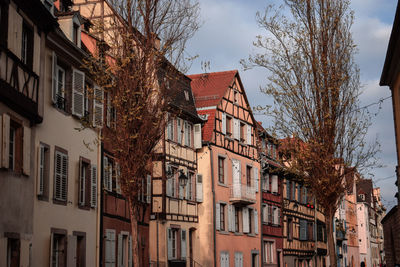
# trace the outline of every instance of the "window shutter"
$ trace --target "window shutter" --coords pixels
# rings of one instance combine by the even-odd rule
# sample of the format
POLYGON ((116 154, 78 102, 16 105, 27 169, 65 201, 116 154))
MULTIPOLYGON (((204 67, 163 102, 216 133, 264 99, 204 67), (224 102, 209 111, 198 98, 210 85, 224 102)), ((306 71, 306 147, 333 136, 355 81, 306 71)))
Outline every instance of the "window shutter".
POLYGON ((307 197, 307 193, 308 195, 307 189, 308 188, 304 187, 304 196, 303 203, 306 204, 307 204, 307 200, 308 202, 307 197))
POLYGON ((132 250, 132 237, 133 236, 129 235, 128 246, 128 267, 132 267, 133 265, 132 250))
POLYGON ((81 158, 79 161, 79 191, 79 198, 78 196, 79 205, 83 206, 84 204, 85 206, 85 176, 84 176, 85 174, 82 175, 82 167, 83 163, 81 158))
POLYGON ((276 175, 272 175, 272 186, 271 191, 274 193, 278 193, 278 176, 276 175))
POLYGON ((220 208, 221 208, 219 203, 216 203, 216 213, 215 211, 216 217, 216 230, 220 230, 220 208))
POLYGON ((179 183, 178 182, 179 194, 179 198, 182 199, 184 198, 185 192, 184 193, 185 189, 184 191, 185 188, 179 183))
POLYGON ((259 190, 259 175, 258 168, 253 168, 254 173, 253 177, 254 175, 254 180, 255 192, 258 192, 259 190))
POLYGON ((76 266, 77 264, 76 259, 77 259, 76 255, 77 249, 77 236, 72 235, 68 235, 67 240, 67 266, 76 266))
MULTIPOLYGON (((183 127, 182 123, 182 119, 178 118, 177 119, 177 136, 178 140, 176 141, 180 144, 183 144, 182 139, 183 139, 182 136, 182 127, 183 127)), ((184 123, 184 130, 186 133, 186 120, 184 123)), ((186 135, 185 138, 186 139, 186 135)), ((186 142, 186 140, 184 141, 186 142)))
POLYGON ((111 126, 111 93, 109 93, 111 92, 107 93, 107 100, 106 117, 106 126, 109 127, 111 126))
POLYGON ((254 228, 255 234, 258 234, 258 210, 256 209, 254 209, 254 213, 252 214, 254 214, 253 219, 254 217, 254 228))
POLYGON ((56 151, 55 165, 54 172, 55 177, 54 182, 54 186, 55 190, 54 191, 55 195, 55 199, 62 200, 62 196, 61 198, 62 192, 61 194, 62 188, 62 184, 61 186, 62 179, 61 175, 62 155, 59 153, 61 152, 56 151))
POLYGON ((55 105, 57 102, 57 66, 57 57, 54 51, 52 53, 52 101, 55 105))
POLYGON ((248 145, 251 145, 252 143, 251 129, 251 125, 247 124, 247 136, 246 141, 248 145))
POLYGON ((242 210, 243 220, 243 233, 248 233, 250 232, 249 225, 249 209, 246 207, 245 206, 242 210))
POLYGON ((123 251, 122 242, 123 242, 122 237, 123 239, 122 234, 118 234, 118 245, 117 250, 118 254, 117 259, 118 263, 117 266, 120 267, 124 267, 123 264, 122 257, 123 253, 122 249, 123 251))
POLYGON ((30 152, 31 144, 31 129, 28 127, 24 126, 23 129, 23 174, 27 175, 28 177, 30 174, 30 168, 31 156, 30 152))
POLYGON ((273 207, 273 224, 278 225, 278 209, 277 207, 273 207))
POLYGON ((281 217, 280 213, 281 211, 278 207, 277 209, 277 216, 278 218, 277 225, 280 225, 280 215, 281 217))
POLYGON ((147 190, 146 195, 146 202, 150 204, 151 202, 151 184, 152 186, 151 179, 151 175, 147 175, 147 186, 146 190, 147 188, 146 192, 147 190))
POLYGON ((202 137, 201 128, 201 124, 195 124, 194 127, 194 145, 195 149, 200 149, 202 146, 202 137))
POLYGON ((290 199, 290 181, 288 180, 286 180, 286 198, 289 199, 290 199))
POLYGON ((186 258, 186 230, 181 230, 181 256, 182 260, 185 260, 186 258))
POLYGON ((116 171, 115 169, 116 175, 116 192, 120 194, 121 194, 120 178, 120 167, 119 163, 115 163, 115 165, 116 171))
POLYGON ((299 240, 303 241, 307 240, 307 221, 305 220, 300 220, 300 227, 299 236, 299 240))
POLYGON ((10 123, 10 118, 8 114, 4 113, 3 112, 2 123, 2 162, 1 166, 4 168, 9 168, 9 143, 10 123))
POLYGON ((45 161, 44 154, 44 146, 40 145, 39 144, 38 151, 38 170, 37 189, 37 195, 38 195, 42 196, 44 193, 44 159, 45 161))
POLYGON ((202 174, 197 174, 196 181, 196 200, 199 202, 203 202, 203 191, 202 174))
POLYGON ((240 127, 239 120, 235 118, 233 119, 234 125, 233 134, 235 139, 239 140, 240 138, 240 127))
POLYGON ((115 241, 116 243, 116 233, 114 229, 111 233, 110 231, 111 248, 111 263, 115 264, 116 260, 116 249, 115 245, 116 247, 115 241))
POLYGON ((173 235, 171 228, 167 228, 167 250, 168 260, 171 260, 173 258, 172 255, 172 233, 173 235))
POLYGON ((84 106, 84 96, 85 78, 85 74, 82 72, 75 69, 73 69, 72 82, 72 113, 80 118, 83 116, 84 106))
POLYGON ((64 154, 62 157, 62 174, 61 172, 62 178, 62 199, 65 201, 67 201, 67 196, 68 190, 67 186, 68 172, 68 156, 64 154))
POLYGON ((104 94, 103 90, 99 87, 98 86, 94 86, 94 91, 93 108, 94 112, 93 113, 93 126, 96 127, 101 127, 103 122, 103 104, 104 94))
POLYGON ((97 206, 97 166, 93 165, 92 164, 91 177, 91 207, 94 208, 97 206))
POLYGON ((223 134, 226 134, 226 115, 225 113, 221 113, 222 121, 221 130, 223 134))
POLYGON ((109 190, 110 177, 109 176, 109 170, 108 157, 104 156, 103 161, 103 185, 104 189, 109 190))

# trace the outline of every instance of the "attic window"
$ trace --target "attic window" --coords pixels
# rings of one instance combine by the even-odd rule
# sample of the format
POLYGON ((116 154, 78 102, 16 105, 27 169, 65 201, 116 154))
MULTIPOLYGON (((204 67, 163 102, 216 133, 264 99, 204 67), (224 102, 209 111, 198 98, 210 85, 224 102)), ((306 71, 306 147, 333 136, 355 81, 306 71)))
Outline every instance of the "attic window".
POLYGON ((238 102, 238 92, 236 91, 234 91, 234 103, 237 104, 238 102))
POLYGON ((363 194, 359 194, 359 197, 361 200, 365 200, 365 195, 363 194))
POLYGON ((189 92, 186 90, 184 90, 185 97, 186 101, 189 101, 189 92))

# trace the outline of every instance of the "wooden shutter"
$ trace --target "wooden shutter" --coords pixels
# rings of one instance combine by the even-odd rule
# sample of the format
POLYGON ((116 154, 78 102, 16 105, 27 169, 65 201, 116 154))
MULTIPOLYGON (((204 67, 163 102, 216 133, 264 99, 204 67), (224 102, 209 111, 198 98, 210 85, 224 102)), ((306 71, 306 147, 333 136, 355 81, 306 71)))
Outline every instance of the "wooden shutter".
POLYGON ((65 201, 67 201, 68 188, 67 189, 68 183, 67 184, 68 178, 68 156, 64 154, 62 156, 62 173, 61 171, 62 179, 62 199, 65 201))
POLYGON ((79 205, 83 206, 84 204, 85 206, 85 184, 86 186, 85 180, 86 176, 85 178, 86 173, 85 172, 82 176, 82 171, 83 163, 81 158, 80 157, 79 164, 79 182, 78 186, 79 190, 78 189, 79 198, 78 196, 79 205))
POLYGON ((247 134, 246 141, 248 145, 251 145, 252 143, 252 139, 251 130, 252 126, 248 124, 246 126, 247 134))
POLYGON ((1 167, 5 168, 9 168, 9 143, 10 123, 10 118, 8 114, 4 113, 3 112, 2 121, 2 162, 1 167))
POLYGON ((187 241, 186 234, 186 230, 183 230, 182 228, 181 233, 181 256, 182 260, 185 260, 186 258, 186 239, 187 241))
POLYGON ((55 105, 57 102, 57 85, 58 87, 57 80, 57 57, 54 51, 52 53, 52 101, 55 105))
POLYGON ((120 194, 121 194, 120 177, 120 166, 118 162, 116 162, 115 165, 115 172, 116 176, 115 174, 116 180, 116 192, 120 194))
POLYGON ((307 221, 301 219, 299 223, 300 223, 299 240, 303 241, 307 240, 307 221))
POLYGON ((108 190, 109 181, 108 172, 108 157, 104 156, 103 161, 103 185, 104 189, 108 190))
POLYGON ((72 235, 68 235, 67 242, 67 262, 66 266, 77 266, 77 261, 76 263, 77 255, 76 256, 77 249, 77 236, 72 235))
POLYGON ((37 183, 37 195, 42 196, 44 193, 44 172, 45 156, 44 151, 45 153, 45 149, 43 145, 39 145, 38 150, 38 171, 37 176, 38 174, 37 183))
POLYGON ((85 74, 82 72, 75 69, 73 69, 72 82, 72 114, 78 116, 80 119, 83 115, 84 111, 84 96, 85 78, 85 74))
POLYGON ((195 149, 200 149, 202 146, 202 137, 201 128, 201 124, 194 124, 194 145, 195 149))
POLYGON ((254 217, 253 215, 254 221, 254 228, 255 234, 258 234, 258 210, 256 209, 254 209, 254 214, 253 212, 254 217))
POLYGON ((203 180, 202 174, 197 174, 196 177, 196 200, 199 202, 203 202, 203 184, 202 180, 203 180))
POLYGON ((233 135, 235 139, 240 140, 240 124, 238 119, 234 118, 233 119, 234 124, 233 127, 234 125, 233 131, 233 135))
POLYGON ((221 125, 222 123, 221 128, 221 130, 223 134, 226 134, 226 115, 225 113, 221 113, 221 125))
MULTIPOLYGON (((182 132, 182 127, 183 127, 182 123, 182 119, 178 118, 177 119, 177 141, 179 144, 183 144, 182 139, 183 139, 182 132)), ((184 127, 184 131, 186 131, 186 122, 185 120, 184 127)), ((186 140, 185 141, 186 143, 186 140)))
POLYGON ((118 262, 117 266, 120 267, 124 267, 123 264, 122 256, 123 254, 123 247, 122 242, 123 244, 123 238, 122 234, 118 234, 118 239, 117 254, 118 252, 117 256, 117 260, 118 262))
POLYGON ((96 127, 101 127, 103 123, 103 104, 104 94, 103 90, 99 87, 98 86, 94 86, 94 90, 93 109, 93 126, 96 127))
POLYGON ((171 228, 167 228, 167 252, 168 260, 171 260, 173 258, 172 251, 172 230, 171 228))
POLYGON ((274 193, 278 193, 278 176, 276 175, 272 175, 272 186, 271 191, 274 193))
POLYGON ((63 201, 67 201, 67 186, 68 164, 68 156, 58 151, 56 151, 55 168, 54 175, 55 173, 55 199, 63 201))
POLYGON ((30 150, 31 152, 31 129, 28 127, 24 126, 23 129, 23 174, 24 174, 28 176, 30 175, 30 171, 31 155, 30 150))
POLYGON ((259 175, 258 168, 253 168, 254 173, 253 177, 254 175, 254 182, 255 192, 258 192, 259 190, 259 175))
POLYGON ((151 175, 147 175, 147 185, 146 190, 147 188, 146 192, 147 190, 146 195, 146 202, 150 204, 151 202, 151 184, 152 186, 151 179, 151 175))
POLYGON ((106 115, 106 126, 109 127, 111 126, 111 94, 110 92, 106 94, 107 98, 107 102, 106 115))
POLYGON ((279 225, 279 218, 278 209, 279 208, 275 207, 273 209, 273 222, 275 225, 279 225))
POLYGON ((250 232, 249 225, 249 209, 247 207, 243 207, 245 208, 242 208, 243 225, 243 233, 248 233, 250 232))
POLYGON ((133 236, 129 235, 128 244, 128 267, 132 267, 133 263, 132 252, 132 237, 133 236))
POLYGON ((97 166, 93 165, 92 164, 91 177, 91 207, 94 208, 97 206, 97 166))
POLYGON ((60 152, 56 151, 55 161, 54 172, 55 177, 54 180, 54 186, 55 190, 54 191, 55 199, 62 200, 61 194, 62 188, 62 184, 61 186, 62 181, 61 168, 62 170, 61 164, 62 166, 62 156, 60 152))
POLYGON ((220 208, 220 203, 216 203, 216 213, 215 211, 216 217, 215 216, 216 224, 216 230, 220 230, 220 210, 221 206, 220 208))

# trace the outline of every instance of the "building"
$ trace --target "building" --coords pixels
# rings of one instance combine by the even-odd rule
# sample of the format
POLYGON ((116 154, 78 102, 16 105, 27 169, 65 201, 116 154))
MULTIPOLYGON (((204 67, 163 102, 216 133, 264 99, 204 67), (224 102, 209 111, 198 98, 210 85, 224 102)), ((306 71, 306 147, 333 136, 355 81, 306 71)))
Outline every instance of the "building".
POLYGON ((261 197, 259 185, 259 175, 260 165, 258 161, 256 121, 253 116, 244 88, 237 70, 190 75, 192 88, 198 113, 208 119, 202 130, 203 144, 197 155, 198 161, 198 171, 202 176, 203 201, 199 207, 199 238, 200 242, 199 263, 203 266, 260 266, 260 245, 261 241, 259 212, 261 197))
MULTIPOLYGON (((381 76, 380 83, 381 86, 389 86, 391 92, 393 109, 394 125, 396 140, 396 147, 397 161, 398 163, 396 167, 396 186, 399 187, 400 183, 400 171, 399 167, 400 151, 400 144, 399 140, 400 130, 400 99, 399 66, 400 50, 399 46, 400 34, 400 6, 398 3, 397 7, 390 38, 385 59, 385 61, 381 76)), ((398 223, 400 220, 400 211, 397 204, 390 210, 382 220, 384 235, 385 258, 387 267, 392 267, 396 264, 400 264, 400 224, 398 223)), ((399 192, 395 195, 399 200, 399 192)))
POLYGON ((278 146, 278 140, 269 135, 266 130, 262 127, 261 123, 257 123, 257 127, 259 140, 259 155, 261 166, 261 186, 262 198, 260 210, 261 210, 261 230, 262 234, 261 249, 262 266, 283 266, 283 240, 282 205, 282 197, 283 193, 282 188, 283 175, 281 169, 282 167, 279 159, 278 146))
MULTIPOLYGON (((43 61, 46 57, 46 35, 57 27, 57 22, 40 1, 1 0, 0 5, 0 137, 1 142, 0 149, 0 209, 2 213, 0 220, 0 266, 31 266, 34 240, 34 200, 38 198, 35 183, 37 177, 35 160, 38 152, 35 134, 37 128, 43 121, 46 106, 49 102, 45 95, 45 90, 51 90, 43 84, 46 80, 43 61)), ((47 237, 46 252, 49 251, 50 239, 50 227, 46 232, 47 237)))
POLYGON ((373 199, 374 197, 376 215, 375 219, 377 227, 376 230, 377 231, 376 236, 378 248, 377 252, 378 254, 378 264, 384 264, 385 255, 384 250, 384 238, 382 220, 385 217, 386 213, 386 209, 383 205, 381 201, 380 189, 379 187, 377 188, 373 188, 373 199))
POLYGON ((34 223, 34 230, 32 250, 32 266, 71 266, 80 265, 93 266, 97 265, 98 246, 92 246, 99 241, 97 233, 98 227, 98 187, 100 163, 98 159, 99 152, 98 135, 101 125, 97 123, 99 119, 93 110, 96 104, 89 96, 89 88, 94 88, 95 92, 102 93, 82 66, 87 54, 82 48, 80 36, 84 21, 78 12, 72 11, 70 1, 58 1, 54 3, 50 1, 45 1, 50 16, 54 15, 60 25, 46 35, 46 42, 42 44, 44 51, 41 57, 43 76, 42 84, 43 92, 42 98, 43 104, 43 122, 35 128, 35 135, 33 141, 35 152, 35 195, 33 199, 34 209, 33 219, 34 223), (83 122, 94 127, 82 128, 83 122))
POLYGON ((348 244, 347 243, 347 224, 346 215, 347 205, 344 195, 340 200, 339 205, 334 216, 335 220, 334 229, 334 238, 336 242, 336 247, 337 263, 338 267, 347 266, 348 262, 347 251, 348 244))
MULTIPOLYGON (((200 252, 203 248, 200 246, 199 229, 199 204, 203 201, 202 184, 203 175, 198 172, 198 158, 195 150, 201 147, 201 125, 203 121, 197 114, 189 78, 176 70, 174 77, 166 78, 170 87, 176 90, 176 94, 170 102, 171 109, 168 115, 169 119, 165 130, 164 137, 156 149, 157 153, 157 159, 153 161, 152 182, 152 199, 150 229, 150 239, 152 243, 150 250, 150 261, 155 266, 199 266, 208 266, 201 263, 200 252)), ((161 74, 163 82, 165 76, 161 74)))

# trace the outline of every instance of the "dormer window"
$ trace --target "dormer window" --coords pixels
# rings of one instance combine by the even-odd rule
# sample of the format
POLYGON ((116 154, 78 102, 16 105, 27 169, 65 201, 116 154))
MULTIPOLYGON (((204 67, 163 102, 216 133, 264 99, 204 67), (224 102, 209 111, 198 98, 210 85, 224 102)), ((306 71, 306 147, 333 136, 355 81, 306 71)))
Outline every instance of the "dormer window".
POLYGON ((79 44, 80 40, 79 36, 80 34, 80 26, 75 23, 73 23, 73 43, 77 45, 79 48, 80 46, 79 44))
POLYGON ((358 197, 362 200, 364 201, 365 199, 365 195, 363 194, 359 194, 358 197))
POLYGON ((186 101, 189 101, 189 92, 186 90, 184 90, 185 97, 186 101))

